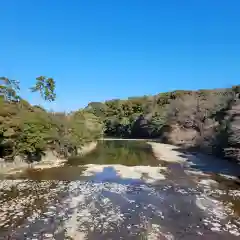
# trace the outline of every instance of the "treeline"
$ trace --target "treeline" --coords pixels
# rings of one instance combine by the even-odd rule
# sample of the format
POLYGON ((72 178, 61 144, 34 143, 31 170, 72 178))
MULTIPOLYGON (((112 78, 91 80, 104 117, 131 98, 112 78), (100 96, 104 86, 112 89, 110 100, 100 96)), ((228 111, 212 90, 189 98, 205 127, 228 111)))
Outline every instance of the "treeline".
POLYGON ((86 108, 87 111, 102 119, 104 123, 104 132, 106 136, 129 138, 157 138, 169 143, 182 145, 185 147, 191 147, 200 148, 209 153, 223 157, 231 158, 240 161, 240 102, 239 98, 240 92, 240 85, 225 89, 204 90, 194 91, 176 91, 163 93, 153 96, 147 96, 134 98, 130 98, 126 100, 113 100, 102 103, 98 102, 92 102, 86 108))
MULTIPOLYGON (((118 99, 104 102, 92 102, 84 109, 69 114, 52 112, 47 111, 39 106, 33 106, 21 98, 19 85, 17 81, 2 77, 0 81, 0 158, 7 160, 12 160, 19 155, 30 161, 41 159, 42 154, 48 150, 53 150, 61 156, 67 156, 76 154, 80 146, 101 137, 104 131, 105 136, 128 138, 156 138, 164 142, 181 145, 190 148, 199 148, 211 154, 234 159, 240 161, 240 85, 225 89, 190 91, 176 91, 163 93, 153 96, 136 97, 123 100, 118 99)), ((47 101, 54 101, 56 97, 55 88, 55 81, 51 78, 41 76, 36 79, 36 84, 29 89, 33 92, 39 92, 43 99, 47 101)))
MULTIPOLYGON (((102 132, 102 125, 98 117, 84 110, 80 110, 71 114, 51 112, 47 111, 39 106, 33 106, 19 96, 18 92, 20 91, 19 82, 2 77, 0 80, 0 158, 7 160, 13 160, 17 156, 21 156, 28 161, 40 160, 42 155, 49 150, 53 150, 60 156, 64 157, 76 154, 80 146, 84 145, 84 144, 100 137, 102 132)), ((36 83, 34 87, 30 88, 32 92, 39 92, 45 101, 54 101, 56 97, 55 88, 55 81, 51 78, 47 78, 42 76, 36 79, 36 83)))

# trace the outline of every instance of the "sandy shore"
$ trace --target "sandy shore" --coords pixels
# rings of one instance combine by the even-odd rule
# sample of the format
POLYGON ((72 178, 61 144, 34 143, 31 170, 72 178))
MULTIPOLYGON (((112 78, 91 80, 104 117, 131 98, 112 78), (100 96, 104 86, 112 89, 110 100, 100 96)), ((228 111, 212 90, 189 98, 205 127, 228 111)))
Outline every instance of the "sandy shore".
MULTIPOLYGON (((179 147, 174 145, 158 143, 154 142, 147 142, 152 148, 153 153, 156 158, 157 159, 161 161, 170 162, 176 162, 182 164, 186 166, 191 166, 200 164, 202 162, 207 160, 208 164, 209 165, 214 163, 219 164, 222 160, 215 157, 199 153, 196 155, 194 155, 190 153, 185 153, 181 152, 179 147)), ((207 176, 210 174, 199 170, 187 169, 189 170, 185 170, 186 174, 202 176, 207 176)), ((239 182, 239 178, 235 176, 230 175, 221 173, 219 173, 219 176, 229 180, 233 180, 237 182, 239 182)))
POLYGON ((186 161, 186 159, 193 158, 195 158, 195 156, 189 153, 187 154, 185 154, 179 151, 180 148, 177 146, 155 142, 148 139, 131 139, 113 138, 103 138, 98 140, 107 141, 145 141, 148 143, 147 144, 151 145, 154 156, 159 160, 169 162, 177 162, 182 163, 186 161))
POLYGON ((172 145, 159 143, 153 142, 146 142, 150 145, 151 145, 154 156, 159 160, 163 161, 172 162, 177 162, 181 163, 185 162, 188 157, 189 160, 189 157, 194 157, 193 155, 187 154, 187 155, 178 151, 179 147, 172 145))

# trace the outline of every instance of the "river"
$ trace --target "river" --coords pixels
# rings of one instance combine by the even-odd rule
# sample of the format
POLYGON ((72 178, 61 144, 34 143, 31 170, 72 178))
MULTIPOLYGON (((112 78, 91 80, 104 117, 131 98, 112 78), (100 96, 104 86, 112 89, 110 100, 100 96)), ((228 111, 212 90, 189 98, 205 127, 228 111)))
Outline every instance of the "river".
POLYGON ((100 141, 96 150, 83 157, 72 158, 62 167, 39 170, 29 170, 20 174, 16 174, 0 182, 0 239, 87 239, 91 240, 112 239, 229 239, 240 239, 240 183, 235 177, 240 176, 239 166, 224 160, 207 157, 199 154, 181 163, 172 161, 168 162, 156 160, 149 145, 143 141, 100 141))

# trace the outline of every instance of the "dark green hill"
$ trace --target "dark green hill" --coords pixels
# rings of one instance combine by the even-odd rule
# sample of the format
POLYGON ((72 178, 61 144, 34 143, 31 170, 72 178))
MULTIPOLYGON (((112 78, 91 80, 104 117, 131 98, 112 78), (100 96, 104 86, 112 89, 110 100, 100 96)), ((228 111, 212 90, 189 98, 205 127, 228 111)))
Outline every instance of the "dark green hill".
POLYGON ((104 131, 106 136, 116 137, 137 138, 157 138, 173 144, 180 144, 186 147, 197 147, 202 149, 207 152, 222 156, 232 157, 239 160, 238 154, 239 148, 239 131, 235 129, 240 129, 239 110, 240 106, 239 99, 239 86, 233 86, 232 88, 208 90, 188 91, 177 91, 162 93, 152 96, 134 97, 123 100, 117 99, 107 101, 103 103, 99 102, 89 103, 86 111, 90 112, 103 120, 105 128, 104 131))

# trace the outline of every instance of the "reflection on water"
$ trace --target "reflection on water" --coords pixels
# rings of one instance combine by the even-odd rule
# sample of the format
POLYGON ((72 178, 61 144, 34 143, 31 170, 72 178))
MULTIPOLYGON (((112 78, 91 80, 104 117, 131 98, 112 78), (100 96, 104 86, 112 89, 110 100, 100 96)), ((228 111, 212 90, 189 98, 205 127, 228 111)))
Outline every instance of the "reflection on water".
POLYGON ((144 142, 138 141, 140 142, 134 141, 101 141, 98 145, 96 150, 92 152, 84 157, 74 157, 69 159, 68 164, 72 166, 88 164, 120 164, 128 166, 147 165, 157 166, 159 163, 154 157, 152 153, 150 145, 149 145, 144 142))
POLYGON ((84 156, 71 157, 65 165, 65 166, 39 170, 30 169, 26 171, 22 174, 13 176, 11 179, 18 178, 24 179, 43 180, 73 180, 84 179, 81 175, 82 171, 85 169, 83 165, 88 164, 120 164, 128 166, 148 165, 155 166, 159 166, 159 161, 156 160, 153 155, 150 146, 144 142, 126 141, 100 141, 96 149, 92 152, 84 156))
MULTIPOLYGON (((2 212, 0 212, 0 239, 55 239, 59 240, 70 239, 82 240, 84 235, 89 240, 123 239, 239 239, 240 233, 240 194, 238 181, 226 179, 220 173, 226 173, 231 174, 231 167, 225 161, 215 159, 214 163, 207 164, 206 159, 187 165, 181 165, 177 163, 163 163, 154 158, 148 145, 143 142, 123 141, 108 141, 101 143, 95 151, 84 157, 77 157, 69 159, 65 166, 51 169, 35 170, 28 171, 14 178, 22 179, 15 181, 8 180, 0 182, 0 204, 2 212), (130 166, 151 165, 156 169, 159 163, 167 168, 165 175, 166 179, 162 179, 152 184, 140 177, 136 178, 130 175, 119 175, 114 166, 102 167, 101 171, 94 172, 92 176, 83 176, 83 171, 87 170, 83 165, 92 163, 105 165, 116 164, 126 165, 125 170, 138 168, 130 166)), ((236 168, 232 173, 236 174, 236 168)))

